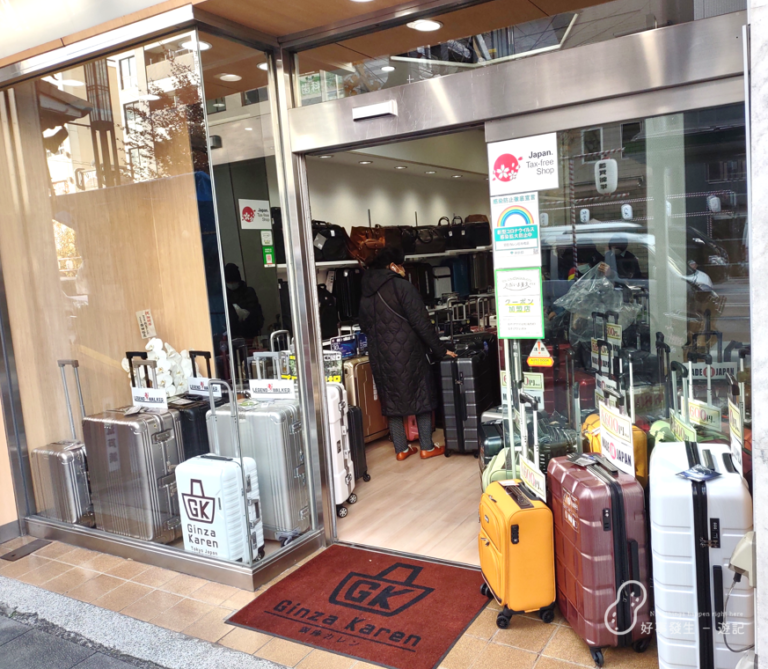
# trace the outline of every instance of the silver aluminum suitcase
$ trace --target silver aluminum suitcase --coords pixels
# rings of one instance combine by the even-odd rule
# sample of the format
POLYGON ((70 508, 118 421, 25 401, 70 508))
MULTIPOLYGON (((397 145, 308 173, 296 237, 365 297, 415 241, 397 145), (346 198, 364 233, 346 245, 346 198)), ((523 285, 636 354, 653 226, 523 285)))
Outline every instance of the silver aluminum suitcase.
MULTIPOLYGON (((309 491, 301 432, 302 428, 300 406, 290 401, 259 402, 247 400, 238 404, 238 415, 241 453, 243 457, 250 457, 256 461, 265 539, 279 541, 284 545, 310 529, 309 491)), ((235 457, 231 435, 230 408, 228 404, 217 408, 219 439, 222 451, 221 455, 235 457)), ((208 421, 209 439, 214 426, 209 412, 208 421)))
POLYGON ((66 378, 65 368, 68 364, 73 367, 81 412, 81 417, 85 415, 84 406, 79 377, 78 360, 60 360, 58 363, 61 373, 70 426, 72 434, 72 439, 52 443, 32 451, 30 457, 37 510, 38 514, 51 519, 90 527, 94 527, 94 515, 89 486, 85 449, 83 444, 77 437, 66 378))
MULTIPOLYGON (((159 412, 143 410, 137 413, 135 407, 124 407, 87 417, 83 421, 83 432, 90 473, 96 528, 112 533, 158 543, 169 543, 181 537, 181 530, 174 468, 184 460, 179 411, 172 410, 159 412)), ((154 361, 134 361, 135 366, 143 365, 154 368, 154 361)))

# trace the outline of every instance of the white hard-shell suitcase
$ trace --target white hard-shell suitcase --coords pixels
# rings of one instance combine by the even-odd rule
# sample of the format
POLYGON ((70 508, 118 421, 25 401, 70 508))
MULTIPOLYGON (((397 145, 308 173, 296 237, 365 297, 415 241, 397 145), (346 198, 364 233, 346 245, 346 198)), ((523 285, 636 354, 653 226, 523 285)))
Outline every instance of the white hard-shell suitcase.
POLYGON ((752 501, 745 483, 732 464, 729 445, 713 443, 666 442, 657 445, 652 454, 650 465, 650 507, 656 628, 660 668, 734 669, 744 651, 754 643, 755 621, 754 592, 745 579, 737 583, 728 565, 736 545, 753 526, 752 501), (677 475, 700 463, 721 475, 705 482, 690 481, 677 475))
MULTIPOLYGON (((248 562, 251 558, 248 541, 253 558, 264 558, 265 546, 256 461, 249 457, 226 457, 221 455, 218 439, 218 430, 212 430, 212 453, 194 457, 180 464, 176 469, 176 476, 185 550, 202 555, 234 561, 248 562), (246 515, 244 504, 248 506, 246 515)), ((209 390, 216 386, 225 387, 231 393, 229 386, 224 381, 210 380, 209 390)), ((230 420, 234 423, 236 417, 231 413, 230 420)), ((212 413, 213 419, 217 420, 217 413, 212 413)), ((233 443, 233 450, 238 451, 237 445, 233 443)), ((212 399, 211 406, 216 408, 212 399)))
MULTIPOLYGON (((299 405, 291 401, 278 401, 260 402, 246 400, 238 403, 238 420, 241 452, 243 456, 253 458, 257 464, 258 479, 265 539, 279 541, 284 545, 310 529, 309 492, 301 433, 302 425, 299 405)), ((228 419, 217 422, 222 455, 234 457, 231 434, 233 424, 228 419)), ((220 420, 230 416, 230 405, 226 404, 215 409, 220 420)), ((210 411, 207 416, 209 435, 214 428, 210 411)))
POLYGON ((351 451, 349 429, 347 418, 347 394, 345 386, 340 383, 326 383, 329 412, 330 433, 331 441, 330 446, 334 480, 334 494, 337 514, 340 519, 348 515, 348 510, 344 505, 345 501, 353 505, 358 499, 353 492, 355 487, 355 474, 351 451))
POLYGON ((80 383, 77 360, 58 360, 61 373, 72 439, 55 442, 31 451, 30 460, 37 511, 38 515, 63 522, 93 527, 95 522, 88 477, 86 456, 84 444, 78 440, 74 420, 64 368, 68 365, 73 367, 81 412, 81 416, 85 416, 84 405, 80 383))

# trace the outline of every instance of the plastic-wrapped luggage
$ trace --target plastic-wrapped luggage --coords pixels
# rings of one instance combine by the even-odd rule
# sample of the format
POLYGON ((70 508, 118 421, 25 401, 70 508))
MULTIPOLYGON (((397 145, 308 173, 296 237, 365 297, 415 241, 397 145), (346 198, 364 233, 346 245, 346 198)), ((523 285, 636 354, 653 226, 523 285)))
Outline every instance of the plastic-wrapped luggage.
POLYGON ((657 445, 652 454, 650 466, 650 508, 656 631, 660 668, 734 669, 743 653, 730 651, 728 646, 738 651, 753 645, 755 636, 755 610, 754 591, 744 579, 738 582, 728 566, 736 545, 753 526, 752 501, 744 481, 734 468, 729 445, 688 442, 672 442, 657 445), (701 464, 715 473, 715 477, 701 480, 684 478, 679 474, 701 464))
POLYGON ((558 606, 572 627, 588 646, 597 666, 603 666, 603 648, 632 645, 637 652, 647 650, 651 636, 651 605, 649 587, 649 560, 646 531, 645 496, 643 488, 633 476, 622 473, 602 457, 575 454, 551 460, 547 472, 548 500, 554 516, 558 606))
POLYGON ((344 502, 352 504, 358 500, 353 492, 356 480, 352 458, 349 429, 347 423, 347 393, 345 387, 339 383, 330 383, 326 384, 331 441, 330 448, 334 482, 334 493, 337 516, 343 519, 348 513, 348 509, 344 506, 344 502))
POLYGON ((85 445, 77 437, 66 377, 65 366, 72 366, 75 376, 81 416, 85 417, 85 412, 78 370, 79 364, 77 360, 61 360, 57 362, 61 373, 72 439, 55 442, 30 451, 30 462, 38 514, 59 521, 93 527, 95 521, 88 477, 85 445))

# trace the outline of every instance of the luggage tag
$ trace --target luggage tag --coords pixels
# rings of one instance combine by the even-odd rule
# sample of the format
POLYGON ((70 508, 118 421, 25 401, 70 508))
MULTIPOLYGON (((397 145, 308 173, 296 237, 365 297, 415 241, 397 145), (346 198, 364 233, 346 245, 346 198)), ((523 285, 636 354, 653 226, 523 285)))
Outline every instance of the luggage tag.
POLYGON ((597 460, 594 455, 590 454, 570 454, 568 457, 571 462, 575 465, 582 467, 586 467, 591 466, 597 463, 597 460))
POLYGON ((709 481, 721 476, 721 473, 717 472, 702 465, 698 464, 680 473, 676 474, 682 478, 694 481, 701 482, 709 481))

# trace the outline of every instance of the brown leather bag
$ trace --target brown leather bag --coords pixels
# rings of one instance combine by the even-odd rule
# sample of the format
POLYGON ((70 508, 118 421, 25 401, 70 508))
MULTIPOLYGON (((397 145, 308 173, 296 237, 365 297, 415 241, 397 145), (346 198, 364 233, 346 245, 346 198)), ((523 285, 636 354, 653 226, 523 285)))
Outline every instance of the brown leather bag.
POLYGON ((353 227, 349 236, 348 249, 351 256, 364 264, 369 263, 375 256, 378 251, 386 246, 386 237, 383 228, 353 227))

